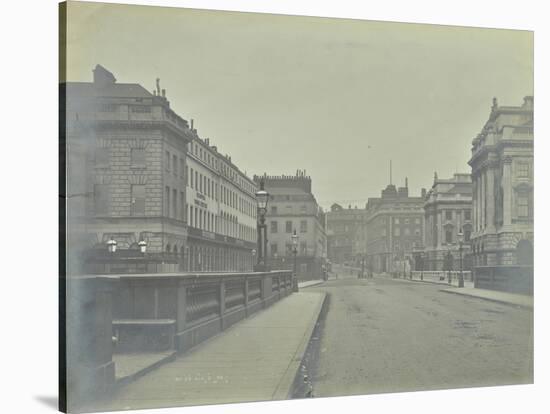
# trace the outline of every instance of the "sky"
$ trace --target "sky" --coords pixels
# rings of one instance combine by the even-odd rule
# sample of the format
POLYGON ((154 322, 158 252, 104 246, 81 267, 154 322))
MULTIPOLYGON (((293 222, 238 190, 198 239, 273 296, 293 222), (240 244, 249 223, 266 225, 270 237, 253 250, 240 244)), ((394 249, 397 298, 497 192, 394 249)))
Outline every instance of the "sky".
POLYGON ((200 136, 207 139, 247 174, 291 175, 301 168, 311 176, 313 191, 320 205, 327 209, 333 203, 363 207, 369 197, 377 197, 390 180, 389 165, 391 159, 393 183, 402 187, 407 176, 410 195, 419 195, 421 190, 432 185, 434 172, 446 179, 456 172, 469 172, 470 144, 488 118, 493 96, 504 106, 521 105, 524 96, 533 94, 533 33, 526 31, 380 22, 374 21, 195 10, 191 9, 70 2, 68 10, 67 51, 67 81, 92 81, 92 68, 98 63, 113 72, 118 82, 140 84, 152 92, 157 76, 174 110, 185 119, 192 119, 200 136))

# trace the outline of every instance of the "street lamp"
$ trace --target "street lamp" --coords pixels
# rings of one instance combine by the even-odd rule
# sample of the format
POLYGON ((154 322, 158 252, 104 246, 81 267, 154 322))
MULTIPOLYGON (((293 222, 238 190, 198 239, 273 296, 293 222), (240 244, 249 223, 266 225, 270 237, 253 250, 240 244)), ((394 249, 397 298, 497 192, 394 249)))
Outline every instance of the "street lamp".
POLYGON ((295 229, 294 230, 292 237, 292 244, 294 259, 294 264, 293 269, 294 267, 293 276, 293 291, 296 292, 298 291, 297 274, 297 267, 296 262, 298 247, 298 236, 295 229))
POLYGON ((255 269, 257 271, 267 271, 268 269, 266 263, 267 238, 266 231, 265 216, 267 209, 269 194, 264 188, 264 181, 263 177, 260 181, 260 189, 255 194, 257 203, 258 219, 257 225, 258 237, 258 254, 257 263, 255 269))
POLYGON ((109 253, 114 254, 116 251, 117 246, 117 242, 111 236, 107 243, 109 253))
POLYGON ((458 285, 459 288, 464 287, 463 267, 462 258, 462 253, 464 237, 462 230, 461 229, 457 235, 458 237, 459 247, 460 267, 460 271, 458 285))
POLYGON ((138 243, 138 244, 140 251, 143 255, 146 253, 147 243, 146 241, 142 240, 138 243))

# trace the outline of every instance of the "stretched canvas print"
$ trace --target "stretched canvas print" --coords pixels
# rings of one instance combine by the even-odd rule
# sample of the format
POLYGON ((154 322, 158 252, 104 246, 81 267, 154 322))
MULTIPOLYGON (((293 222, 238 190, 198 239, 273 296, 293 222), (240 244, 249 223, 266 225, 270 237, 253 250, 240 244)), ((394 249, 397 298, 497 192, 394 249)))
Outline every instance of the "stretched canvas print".
POLYGON ((60 6, 60 410, 92 412, 533 383, 533 33, 528 31, 462 27, 68 1, 60 6))

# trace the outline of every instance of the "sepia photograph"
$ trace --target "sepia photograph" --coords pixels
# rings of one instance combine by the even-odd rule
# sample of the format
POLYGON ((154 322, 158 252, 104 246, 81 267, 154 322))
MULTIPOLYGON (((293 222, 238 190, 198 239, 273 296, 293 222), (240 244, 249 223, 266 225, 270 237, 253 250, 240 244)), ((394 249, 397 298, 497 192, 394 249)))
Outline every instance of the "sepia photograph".
POLYGON ((534 30, 372 19, 210 9, 195 7, 68 1, 58 4, 59 28, 58 250, 59 258, 59 410, 66 413, 105 412, 275 401, 307 402, 325 398, 531 385, 535 384, 534 267, 534 180, 535 35, 534 30))
POLYGON ((61 279, 62 341, 61 409, 71 412, 110 411, 533 383, 533 249, 534 235, 533 32, 525 31, 69 1, 60 5, 60 216, 61 279))

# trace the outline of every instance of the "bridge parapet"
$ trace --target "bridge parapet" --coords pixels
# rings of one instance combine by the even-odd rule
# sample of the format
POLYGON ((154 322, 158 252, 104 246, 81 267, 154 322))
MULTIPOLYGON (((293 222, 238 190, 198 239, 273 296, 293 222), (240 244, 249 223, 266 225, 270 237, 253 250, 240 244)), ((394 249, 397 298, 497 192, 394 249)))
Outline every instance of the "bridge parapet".
POLYGON ((112 358, 114 353, 167 351, 171 350, 186 351, 244 318, 290 294, 293 290, 292 271, 272 271, 268 272, 233 273, 190 273, 100 275, 67 278, 68 300, 66 304, 68 353, 73 360, 67 364, 70 371, 74 367, 74 372, 66 372, 73 390, 79 389, 90 396, 99 393, 105 393, 115 381, 115 365, 112 358))

